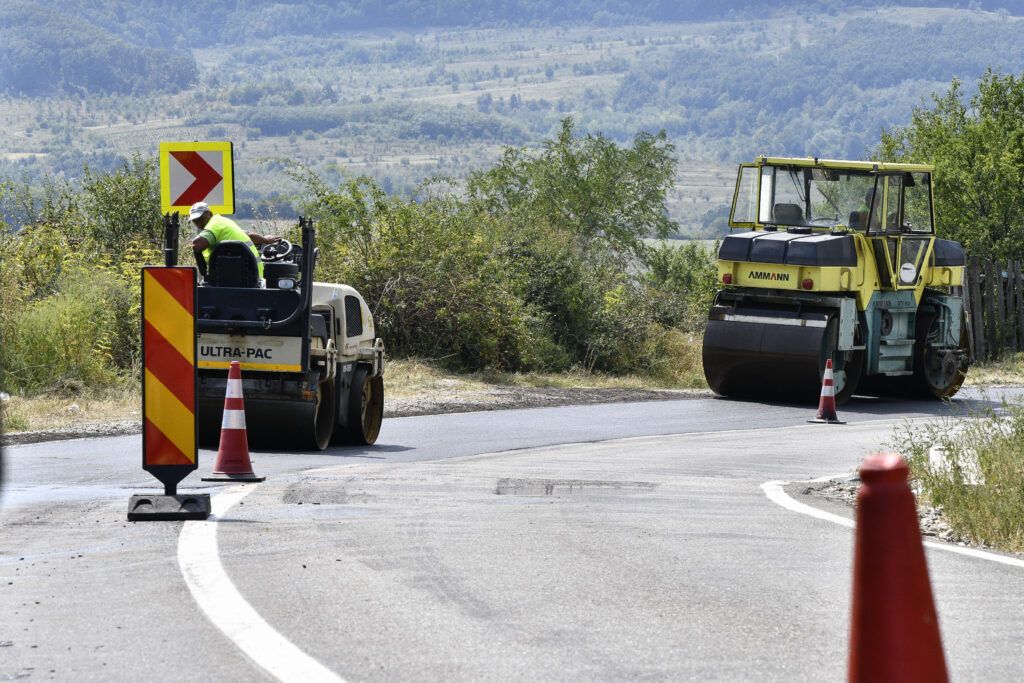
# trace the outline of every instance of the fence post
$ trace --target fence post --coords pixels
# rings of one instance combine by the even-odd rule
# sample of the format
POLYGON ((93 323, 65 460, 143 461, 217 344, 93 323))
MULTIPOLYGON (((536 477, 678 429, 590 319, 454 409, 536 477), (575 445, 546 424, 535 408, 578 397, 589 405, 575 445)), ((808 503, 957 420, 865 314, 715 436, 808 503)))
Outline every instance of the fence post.
POLYGON ((1013 267, 1016 284, 1015 298, 1016 334, 1018 334, 1020 343, 1017 348, 1018 351, 1024 350, 1024 274, 1022 274, 1021 264, 1020 260, 1013 260, 1013 267))
POLYGON ((995 306, 996 310, 995 325, 995 347, 997 355, 1001 355, 1005 351, 1007 346, 1005 336, 1006 321, 1005 308, 1006 299, 1005 284, 1002 276, 1003 270, 1000 261, 994 260, 995 277, 994 281, 995 291, 995 306))
POLYGON ((1018 344, 1016 318, 1016 295, 1018 286, 1012 260, 1007 260, 1006 265, 1007 276, 1004 301, 1005 315, 1005 321, 1004 334, 1007 344, 1007 349, 1012 352, 1017 352, 1019 347, 1018 344))
POLYGON ((969 298, 971 307, 969 311, 974 352, 976 359, 982 360, 986 359, 986 352, 984 332, 984 325, 981 283, 981 271, 980 264, 977 258, 972 256, 969 262, 969 267, 966 272, 967 280, 964 287, 970 291, 969 298))
POLYGON ((985 261, 984 301, 986 324, 986 341, 987 359, 992 360, 998 356, 996 309, 996 294, 997 284, 995 263, 991 260, 985 261))

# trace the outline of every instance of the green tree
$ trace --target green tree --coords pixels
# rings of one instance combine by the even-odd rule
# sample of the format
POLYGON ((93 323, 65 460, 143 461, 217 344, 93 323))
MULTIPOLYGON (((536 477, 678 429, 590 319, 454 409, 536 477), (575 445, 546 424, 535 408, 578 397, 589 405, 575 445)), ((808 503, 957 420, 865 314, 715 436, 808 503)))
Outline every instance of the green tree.
POLYGON ((160 212, 160 194, 156 160, 152 158, 144 158, 137 153, 132 158, 110 173, 95 173, 86 165, 82 180, 82 204, 87 217, 87 231, 100 252, 111 255, 117 261, 131 242, 138 240, 159 245, 162 235, 162 220, 160 212))
POLYGON ((941 236, 960 241, 971 254, 1004 258, 1024 258, 1024 76, 1006 75, 989 70, 979 80, 977 93, 966 101, 961 81, 955 78, 946 94, 933 96, 932 108, 915 108, 909 126, 884 132, 879 149, 879 157, 884 160, 932 163, 936 166, 935 197, 938 231, 941 236))

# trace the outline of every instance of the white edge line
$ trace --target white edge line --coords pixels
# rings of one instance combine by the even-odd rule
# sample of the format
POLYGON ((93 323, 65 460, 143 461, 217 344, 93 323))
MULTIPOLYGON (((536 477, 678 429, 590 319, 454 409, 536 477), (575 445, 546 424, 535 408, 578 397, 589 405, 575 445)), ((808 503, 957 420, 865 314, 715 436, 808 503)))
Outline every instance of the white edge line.
POLYGON ((195 601, 211 622, 218 629, 255 663, 280 681, 302 683, 313 681, 343 683, 343 679, 308 655, 271 627, 244 598, 230 580, 222 565, 218 552, 217 531, 218 521, 232 507, 253 491, 255 486, 233 486, 212 498, 213 515, 207 521, 186 521, 179 536, 178 549, 178 562, 187 585, 195 601))
MULTIPOLYGON (((782 488, 791 482, 777 480, 766 482, 760 486, 770 500, 788 510, 851 528, 855 526, 853 520, 820 510, 795 500, 786 493, 782 488)), ((975 549, 931 541, 923 541, 924 546, 933 549, 989 561, 1024 569, 1024 560, 975 549)), ((824 477, 816 481, 832 479, 837 477, 824 477)))

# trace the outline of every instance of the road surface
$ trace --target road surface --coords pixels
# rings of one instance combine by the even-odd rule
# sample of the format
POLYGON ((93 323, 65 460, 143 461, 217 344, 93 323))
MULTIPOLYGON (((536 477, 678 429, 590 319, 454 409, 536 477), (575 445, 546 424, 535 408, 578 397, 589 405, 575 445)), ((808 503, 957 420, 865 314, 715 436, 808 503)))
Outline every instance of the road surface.
MULTIPOLYGON (((903 420, 961 414, 995 402, 971 394, 951 405, 856 399, 841 410, 845 426, 809 425, 813 409, 711 399, 533 409, 386 420, 377 447, 309 453, 253 453, 253 466, 268 481, 248 486, 202 484, 214 456, 203 450, 200 468, 180 488, 213 493, 216 519, 202 523, 128 523, 128 496, 158 489, 142 469, 138 436, 57 442, 9 448, 0 522, 0 680, 544 680, 833 680, 845 677, 852 546, 851 529, 778 506, 760 488, 770 480, 801 481, 853 470, 861 456, 879 448, 903 420)), ((1020 680, 1024 672, 1024 563, 1018 566, 929 549, 928 558, 950 670, 955 679, 1020 680)))

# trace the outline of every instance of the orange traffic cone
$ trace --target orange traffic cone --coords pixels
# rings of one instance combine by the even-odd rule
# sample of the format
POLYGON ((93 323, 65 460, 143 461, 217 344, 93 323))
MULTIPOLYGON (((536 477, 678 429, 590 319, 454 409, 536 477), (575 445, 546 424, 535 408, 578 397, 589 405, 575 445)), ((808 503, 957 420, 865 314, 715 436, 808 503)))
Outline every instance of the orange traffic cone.
POLYGON ((232 361, 229 369, 222 423, 222 428, 218 452, 211 477, 203 477, 201 481, 230 481, 263 482, 266 477, 256 476, 252 468, 248 448, 240 365, 239 361, 232 361))
POLYGON ((897 682, 905 683, 947 681, 948 677, 913 495, 907 483, 908 467, 900 456, 892 453, 874 454, 865 460, 860 471, 862 483, 857 497, 852 610, 848 681, 897 682))
POLYGON ((820 395, 819 406, 816 418, 807 421, 813 423, 844 424, 847 422, 839 420, 836 409, 832 359, 830 357, 826 363, 823 380, 822 390, 820 395))

